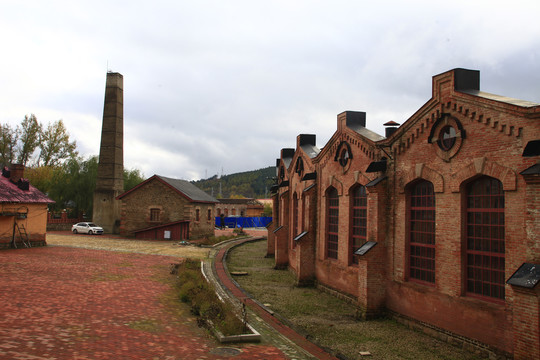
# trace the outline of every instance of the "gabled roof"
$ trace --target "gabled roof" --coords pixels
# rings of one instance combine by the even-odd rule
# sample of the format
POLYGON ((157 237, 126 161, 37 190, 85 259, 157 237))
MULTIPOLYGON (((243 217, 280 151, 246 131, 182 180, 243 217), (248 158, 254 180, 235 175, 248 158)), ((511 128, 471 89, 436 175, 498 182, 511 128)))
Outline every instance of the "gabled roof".
POLYGON ((178 193, 187 198, 190 202, 215 203, 219 202, 215 198, 209 195, 191 183, 185 180, 175 179, 157 175, 154 175, 138 185, 132 189, 118 196, 117 199, 121 199, 127 195, 139 189, 151 181, 156 180, 161 182, 168 186, 178 193))
POLYGON ((477 90, 461 90, 461 92, 471 95, 488 99, 506 103, 513 105, 524 107, 532 107, 539 106, 540 104, 534 102, 523 100, 513 98, 489 93, 477 90))
POLYGON ((320 149, 317 147, 313 145, 307 144, 303 144, 305 145, 301 145, 301 148, 306 154, 310 159, 314 158, 320 153, 320 149))
POLYGON ((45 203, 47 204, 56 202, 49 198, 35 187, 29 184, 29 190, 24 190, 20 189, 17 185, 10 181, 10 179, 0 175, 0 203, 45 203))
POLYGON ((385 137, 380 135, 377 133, 364 127, 356 125, 357 126, 353 125, 354 126, 347 126, 351 129, 357 133, 370 140, 376 142, 385 139, 385 137))

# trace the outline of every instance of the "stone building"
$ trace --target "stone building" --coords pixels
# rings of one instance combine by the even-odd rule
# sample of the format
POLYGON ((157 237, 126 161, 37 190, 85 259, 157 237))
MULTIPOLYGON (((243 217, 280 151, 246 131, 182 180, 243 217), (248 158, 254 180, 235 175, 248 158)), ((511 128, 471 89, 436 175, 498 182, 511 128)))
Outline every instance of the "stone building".
POLYGON ((116 198, 122 202, 120 233, 126 236, 134 236, 139 238, 154 239, 179 240, 193 239, 214 235, 215 219, 214 208, 217 200, 187 181, 155 175, 116 198))
POLYGON ((385 137, 366 129, 366 113, 347 111, 338 115, 336 132, 320 151, 303 134, 298 137, 295 149, 283 149, 277 162, 277 184, 274 188, 274 221, 269 229, 268 254, 275 256, 276 267, 287 267, 296 274, 298 284, 314 283, 355 303, 365 319, 388 313, 400 320, 469 347, 517 359, 540 358, 540 286, 535 285, 540 279, 540 219, 538 212, 540 201, 540 104, 500 96, 480 91, 479 71, 455 69, 433 77, 431 98, 401 125, 389 121, 385 137), (313 151, 305 147, 307 141, 313 151))
POLYGON ((218 204, 216 204, 216 216, 220 216, 222 213, 225 217, 229 216, 252 217, 257 217, 261 216, 264 209, 264 205, 256 199, 248 198, 232 199, 234 198, 223 198, 218 200, 218 204))
POLYGON ((24 177, 24 165, 13 164, 10 169, 7 168, 3 169, 0 179, 0 249, 41 246, 46 245, 47 205, 55 202, 30 184, 24 177))

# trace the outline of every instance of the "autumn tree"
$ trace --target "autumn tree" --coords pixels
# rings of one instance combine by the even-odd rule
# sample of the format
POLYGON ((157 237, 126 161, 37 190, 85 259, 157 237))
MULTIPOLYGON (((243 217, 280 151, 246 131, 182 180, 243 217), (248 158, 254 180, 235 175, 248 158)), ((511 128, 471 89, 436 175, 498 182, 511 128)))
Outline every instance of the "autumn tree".
POLYGON ((140 170, 136 169, 134 169, 128 170, 124 168, 123 173, 124 187, 124 191, 127 191, 131 189, 139 184, 145 180, 143 175, 140 170))
POLYGON ((40 154, 37 163, 38 166, 55 166, 59 164, 64 160, 76 156, 77 154, 75 141, 70 141, 69 135, 62 120, 60 120, 48 125, 40 134, 40 144, 39 142, 40 154))
POLYGON ((25 117, 22 121, 20 126, 17 127, 17 131, 19 136, 19 142, 17 148, 17 152, 18 154, 17 159, 18 163, 22 164, 26 166, 28 162, 31 158, 38 145, 39 145, 40 135, 42 131, 42 127, 33 113, 29 116, 25 115, 25 117))
POLYGON ((8 123, 0 125, 0 163, 6 166, 12 163, 15 159, 15 147, 17 142, 18 136, 17 131, 11 127, 8 123))
POLYGON ((93 195, 97 176, 98 156, 93 156, 86 160, 79 157, 74 157, 64 162, 58 171, 53 172, 53 177, 51 180, 50 190, 48 194, 50 198, 56 201, 55 208, 57 211, 68 207, 73 213, 76 217, 81 213, 86 213, 89 217, 92 213, 93 199, 93 195))

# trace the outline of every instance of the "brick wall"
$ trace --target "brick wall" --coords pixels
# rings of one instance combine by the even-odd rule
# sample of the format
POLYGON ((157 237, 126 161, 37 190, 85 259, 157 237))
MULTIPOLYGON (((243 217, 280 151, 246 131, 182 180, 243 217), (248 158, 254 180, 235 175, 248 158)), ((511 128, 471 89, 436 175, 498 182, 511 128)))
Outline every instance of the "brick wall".
POLYGON ((379 315, 384 309, 420 324, 471 340, 464 342, 522 359, 540 356, 540 309, 538 291, 524 291, 505 284, 505 299, 469 295, 466 286, 466 189, 469 183, 483 176, 500 180, 504 195, 504 280, 508 279, 523 262, 540 263, 539 231, 540 182, 537 175, 524 176, 519 173, 540 161, 538 156, 522 157, 523 150, 528 141, 540 139, 540 106, 496 98, 477 96, 477 92, 462 89, 463 84, 474 87, 480 76, 473 71, 458 69, 433 77, 433 97, 385 140, 364 129, 363 113, 347 112, 338 115, 336 132, 315 158, 303 160, 317 173, 315 211, 312 217, 315 253, 313 265, 308 256, 300 255, 302 248, 287 247, 292 236, 292 194, 302 194, 302 183, 294 173, 294 159, 303 154, 298 145, 291 164, 289 152, 282 151, 281 163, 287 171, 284 178, 289 183, 279 189, 280 207, 277 214, 290 228, 275 237, 276 255, 280 245, 285 256, 276 257, 276 263, 287 264, 299 278, 306 271, 313 271, 317 282, 322 286, 355 298, 361 315, 366 318, 379 315), (435 281, 431 283, 409 280, 410 234, 410 189, 420 179, 433 184, 435 203, 435 281), (368 201, 367 241, 376 241, 377 246, 365 255, 358 258, 358 264, 351 264, 350 230, 350 191, 356 184, 367 185, 368 201), (327 192, 331 188, 337 189, 339 201, 338 258, 327 258, 327 192), (386 169, 366 172, 370 163, 386 159, 386 169), (439 138, 445 134, 452 135, 443 144, 439 138))

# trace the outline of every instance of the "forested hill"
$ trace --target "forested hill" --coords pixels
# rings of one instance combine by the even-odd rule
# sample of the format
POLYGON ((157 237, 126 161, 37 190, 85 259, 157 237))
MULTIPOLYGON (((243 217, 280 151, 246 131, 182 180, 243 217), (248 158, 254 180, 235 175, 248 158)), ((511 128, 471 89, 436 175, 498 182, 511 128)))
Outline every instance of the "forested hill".
POLYGON ((209 194, 217 198, 238 198, 242 197, 249 198, 265 198, 269 196, 269 192, 275 177, 275 167, 271 166, 263 169, 227 175, 225 175, 220 178, 216 175, 208 179, 192 181, 192 183, 209 194))

